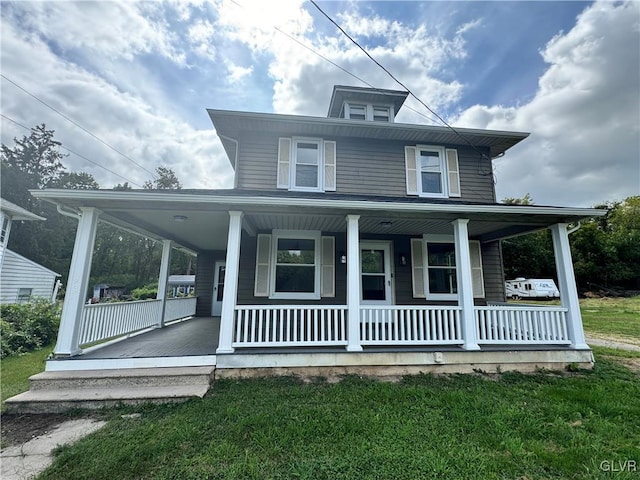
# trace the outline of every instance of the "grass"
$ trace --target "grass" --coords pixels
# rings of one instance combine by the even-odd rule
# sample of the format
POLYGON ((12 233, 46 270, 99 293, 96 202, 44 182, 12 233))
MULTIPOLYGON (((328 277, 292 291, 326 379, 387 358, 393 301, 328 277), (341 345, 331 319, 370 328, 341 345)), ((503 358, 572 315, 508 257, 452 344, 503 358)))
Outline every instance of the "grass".
POLYGON ((582 299, 580 302, 584 328, 586 333, 607 336, 613 336, 635 340, 635 342, 640 342, 640 296, 628 298, 610 298, 582 299))
POLYGON ((28 390, 29 386, 29 377, 44 370, 45 360, 53 350, 53 344, 33 352, 5 358, 0 361, 1 402, 8 398, 28 390))
MULTIPOLYGON (((446 478, 458 479, 549 478, 559 479, 612 478, 599 467, 604 460, 640 462, 640 382, 637 374, 611 360, 599 358, 594 371, 562 376, 547 372, 531 375, 509 373, 493 375, 416 376, 395 384, 350 377, 337 384, 303 384, 291 378, 234 381, 220 380, 207 398, 178 405, 139 407, 141 418, 121 418, 125 409, 113 411, 107 427, 76 444, 58 449, 55 462, 40 478, 145 479, 253 479, 371 479, 446 478)), ((618 479, 637 478, 636 473, 616 473, 618 479)))

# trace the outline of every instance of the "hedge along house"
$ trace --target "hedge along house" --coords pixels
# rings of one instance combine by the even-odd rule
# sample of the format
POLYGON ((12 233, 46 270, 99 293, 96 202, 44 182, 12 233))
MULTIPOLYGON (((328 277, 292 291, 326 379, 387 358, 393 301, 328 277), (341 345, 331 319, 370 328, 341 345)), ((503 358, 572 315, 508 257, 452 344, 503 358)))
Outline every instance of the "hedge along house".
MULTIPOLYGON (((47 363, 47 370, 211 365, 219 376, 291 372, 367 372, 380 374, 503 368, 526 370, 539 366, 557 368, 572 362, 588 367, 594 361, 584 338, 568 239, 568 224, 605 212, 593 209, 496 204, 491 161, 527 137, 526 133, 401 124, 394 121, 408 93, 399 91, 335 86, 327 118, 215 110, 208 112, 236 174, 233 190, 134 191, 45 190, 32 192, 35 197, 56 203, 60 211, 77 216, 79 223, 55 357, 47 363), (85 304, 91 257, 97 224, 100 219, 164 242, 164 251, 158 300, 96 306, 85 304), (562 306, 507 305, 499 240, 547 228, 551 230, 562 306), (200 321, 208 331, 209 350, 168 355, 97 356, 82 346, 146 327, 161 327, 174 316, 197 316, 183 324, 200 321), (166 316, 170 304, 162 295, 171 248, 184 248, 198 255, 195 299, 175 299, 187 305, 170 318, 166 316), (93 308, 106 309, 94 316, 93 308)), ((179 337, 166 326, 167 338, 179 337)), ((143 335, 162 335, 158 330, 143 335)))

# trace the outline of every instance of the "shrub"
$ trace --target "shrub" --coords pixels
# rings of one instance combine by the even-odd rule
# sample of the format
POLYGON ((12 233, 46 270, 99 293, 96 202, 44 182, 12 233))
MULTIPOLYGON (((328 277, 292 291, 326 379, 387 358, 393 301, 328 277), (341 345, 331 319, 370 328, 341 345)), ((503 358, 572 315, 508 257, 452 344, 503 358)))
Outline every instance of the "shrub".
POLYGON ((155 299, 157 295, 157 288, 158 286, 156 282, 155 284, 149 284, 139 288, 137 288, 131 291, 131 295, 134 300, 138 300, 155 299))
POLYGON ((0 358, 31 351, 52 343, 56 337, 60 320, 60 304, 42 300, 35 301, 23 304, 10 304, 0 305, 0 358))

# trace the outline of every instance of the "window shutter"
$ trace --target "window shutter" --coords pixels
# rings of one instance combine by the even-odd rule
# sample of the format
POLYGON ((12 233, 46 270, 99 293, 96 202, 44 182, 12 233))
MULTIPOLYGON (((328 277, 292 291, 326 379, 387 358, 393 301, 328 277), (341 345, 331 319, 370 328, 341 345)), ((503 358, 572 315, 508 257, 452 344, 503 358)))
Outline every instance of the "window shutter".
POLYGON ((448 173, 449 193, 449 197, 461 197, 460 181, 459 166, 457 150, 453 149, 446 149, 447 169, 448 173))
POLYGON ((257 238, 256 263, 255 272, 254 297, 265 297, 269 296, 270 261, 271 251, 271 235, 267 234, 258 234, 257 238))
POLYGON ((472 282, 474 298, 485 298, 484 288, 483 273, 481 255, 481 247, 479 241, 469 241, 470 254, 472 277, 472 282))
POLYGON ((323 236, 321 239, 321 297, 335 297, 335 238, 331 236, 323 236))
POLYGON ((291 138, 280 138, 278 146, 278 159, 277 182, 277 188, 286 189, 290 188, 291 146, 291 138))
POLYGON ((406 146, 405 149, 406 182, 407 195, 418 195, 418 189, 416 155, 416 147, 406 146))
POLYGON ((324 141, 324 191, 336 191, 336 141, 324 141))
POLYGON ((412 274, 413 296, 415 298, 426 298, 425 289, 425 273, 423 249, 423 240, 419 238, 413 238, 411 241, 411 258, 412 274))

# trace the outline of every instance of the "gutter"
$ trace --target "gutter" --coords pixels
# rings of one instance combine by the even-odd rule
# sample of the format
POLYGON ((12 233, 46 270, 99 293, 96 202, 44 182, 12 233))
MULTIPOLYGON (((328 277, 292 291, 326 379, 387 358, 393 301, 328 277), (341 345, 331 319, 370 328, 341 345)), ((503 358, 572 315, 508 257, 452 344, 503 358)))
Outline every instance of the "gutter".
POLYGON ((352 210, 410 212, 424 213, 429 212, 458 213, 536 214, 541 215, 559 215, 587 217, 605 215, 607 210, 588 208, 523 206, 517 205, 482 205, 376 202, 360 200, 346 200, 293 197, 283 197, 208 195, 164 193, 157 192, 149 193, 118 191, 73 191, 66 189, 53 189, 49 190, 29 190, 34 197, 54 202, 61 201, 138 201, 142 200, 175 204, 197 203, 204 204, 223 204, 241 206, 264 206, 291 207, 326 208, 352 210))

